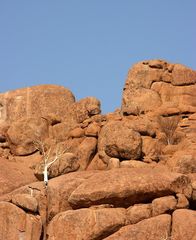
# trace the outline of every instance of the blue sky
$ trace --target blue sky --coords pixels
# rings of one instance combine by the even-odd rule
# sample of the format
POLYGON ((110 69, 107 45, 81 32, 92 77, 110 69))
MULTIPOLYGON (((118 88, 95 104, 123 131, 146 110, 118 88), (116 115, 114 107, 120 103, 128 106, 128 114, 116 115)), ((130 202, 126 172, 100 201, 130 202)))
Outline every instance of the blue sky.
POLYGON ((122 90, 128 70, 136 62, 148 59, 164 59, 174 63, 182 63, 196 70, 196 13, 196 0, 166 0, 162 1, 154 0, 50 0, 0 0, 0 92, 23 87, 46 83, 63 85, 71 90, 78 100, 87 96, 94 96, 101 100, 103 113, 113 111, 121 105, 122 90))

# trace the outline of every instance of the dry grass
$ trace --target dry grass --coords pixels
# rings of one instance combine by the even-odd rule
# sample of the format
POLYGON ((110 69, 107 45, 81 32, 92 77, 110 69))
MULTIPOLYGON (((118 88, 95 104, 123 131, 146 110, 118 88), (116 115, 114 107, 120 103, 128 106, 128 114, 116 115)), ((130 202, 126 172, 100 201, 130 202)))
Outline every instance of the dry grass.
POLYGON ((178 126, 179 120, 180 122, 180 117, 178 116, 165 117, 159 116, 157 119, 157 121, 159 125, 162 132, 164 133, 166 141, 168 145, 170 144, 174 144, 175 142, 175 132, 178 126))

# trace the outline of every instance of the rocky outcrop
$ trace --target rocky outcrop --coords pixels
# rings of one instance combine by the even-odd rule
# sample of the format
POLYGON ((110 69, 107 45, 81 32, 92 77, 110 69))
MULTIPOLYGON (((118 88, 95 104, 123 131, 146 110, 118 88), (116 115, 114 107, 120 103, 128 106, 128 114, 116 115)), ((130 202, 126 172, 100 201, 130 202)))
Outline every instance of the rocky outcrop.
POLYGON ((196 111, 195 106, 196 107, 194 98, 195 94, 196 86, 196 72, 182 65, 178 64, 171 64, 167 62, 160 60, 151 60, 137 63, 130 69, 125 85, 123 92, 122 108, 123 114, 132 114, 137 115, 144 112, 153 111, 158 108, 162 109, 167 108, 177 108, 179 112, 183 112, 188 110, 190 113, 196 111))
POLYGON ((49 85, 36 86, 0 94, 0 213, 0 240, 25 239, 39 240, 44 239, 92 240, 113 239, 149 239, 169 239, 173 240, 182 239, 195 239, 196 179, 195 159, 196 153, 196 72, 180 64, 173 64, 160 60, 151 60, 137 63, 129 71, 123 92, 122 107, 114 112, 102 116, 99 100, 93 97, 89 97, 76 101, 71 91, 61 86, 49 85), (43 172, 48 162, 47 171, 49 180, 47 186, 43 181, 43 172))
MULTIPOLYGON (((133 233, 130 229, 140 223, 141 228, 146 227, 146 223, 142 224, 145 219, 150 220, 154 216, 163 216, 160 214, 172 214, 178 208, 187 208, 187 201, 192 198, 192 189, 190 183, 190 179, 186 176, 181 174, 162 172, 150 169, 134 169, 125 168, 106 171, 84 171, 66 174, 49 180, 47 193, 42 182, 33 183, 12 192, 0 198, 0 201, 8 201, 28 211, 35 212, 41 216, 42 222, 50 222, 48 229, 48 234, 50 238, 58 239, 67 236, 68 240, 73 236, 77 239, 102 239, 112 234, 118 238, 118 232, 114 233, 124 226, 126 234, 133 233), (47 213, 45 212, 47 204, 47 213), (36 212, 36 205, 38 207, 36 212), (73 209, 78 208, 78 210, 73 209)), ((148 235, 151 237, 155 235, 148 235)))

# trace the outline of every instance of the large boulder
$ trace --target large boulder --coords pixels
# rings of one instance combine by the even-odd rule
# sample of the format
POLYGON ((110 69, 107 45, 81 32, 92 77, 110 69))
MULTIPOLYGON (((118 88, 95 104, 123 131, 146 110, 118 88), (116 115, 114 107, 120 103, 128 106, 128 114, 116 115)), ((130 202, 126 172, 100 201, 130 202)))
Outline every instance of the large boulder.
POLYGON ((172 85, 177 86, 182 86, 194 84, 196 83, 196 72, 185 66, 181 64, 174 64, 172 71, 172 77, 171 81, 172 85))
POLYGON ((126 210, 122 208, 102 208, 100 209, 83 209, 66 211, 61 213, 54 217, 49 225, 48 230, 48 240, 56 240, 75 239, 79 240, 86 239, 84 240, 102 239, 106 237, 117 230, 122 226, 125 225, 126 217, 126 210))
POLYGON ((71 205, 75 208, 88 207, 92 205, 103 204, 112 204, 117 207, 127 207, 132 205, 136 203, 141 203, 148 202, 158 197, 164 196, 171 195, 175 193, 184 193, 190 198, 192 190, 190 183, 190 179, 186 176, 181 174, 167 172, 154 169, 144 168, 120 168, 107 171, 100 172, 86 180, 75 189, 71 194, 68 200, 71 205))
POLYGON ((57 116, 63 117, 67 115, 67 108, 76 101, 71 91, 67 89, 62 86, 52 85, 40 85, 38 86, 34 86, 7 92, 0 94, 0 102, 2 106, 1 113, 1 121, 14 122, 22 118, 37 117, 45 116, 49 114, 53 114, 57 116))
POLYGON ((122 121, 110 121, 105 125, 104 125, 100 132, 98 140, 98 150, 102 155, 104 162, 108 162, 108 161, 111 157, 114 158, 118 158, 122 160, 125 159, 139 159, 141 156, 142 142, 141 137, 139 133, 133 130, 122 121))
POLYGON ((14 205, 10 203, 4 202, 0 202, 0 239, 3 240, 22 240, 20 239, 36 240, 40 239, 42 230, 42 226, 41 219, 38 215, 34 215, 25 213, 23 210, 14 205))

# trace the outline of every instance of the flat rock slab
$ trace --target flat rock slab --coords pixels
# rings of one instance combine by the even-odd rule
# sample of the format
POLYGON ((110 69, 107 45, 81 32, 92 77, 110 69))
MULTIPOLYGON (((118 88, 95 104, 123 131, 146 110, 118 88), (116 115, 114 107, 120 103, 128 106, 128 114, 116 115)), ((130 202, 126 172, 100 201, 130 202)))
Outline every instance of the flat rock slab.
POLYGON ((189 197, 190 197, 192 190, 190 184, 190 180, 187 176, 180 174, 168 172, 161 171, 157 169, 149 169, 145 168, 141 169, 124 168, 122 169, 115 169, 98 173, 94 175, 87 179, 74 190, 71 194, 68 200, 70 204, 73 208, 77 208, 88 207, 92 205, 105 204, 112 204, 116 207, 127 207, 134 204, 138 203, 142 203, 151 202, 155 198, 163 196, 171 195, 175 193, 183 193, 189 197))

